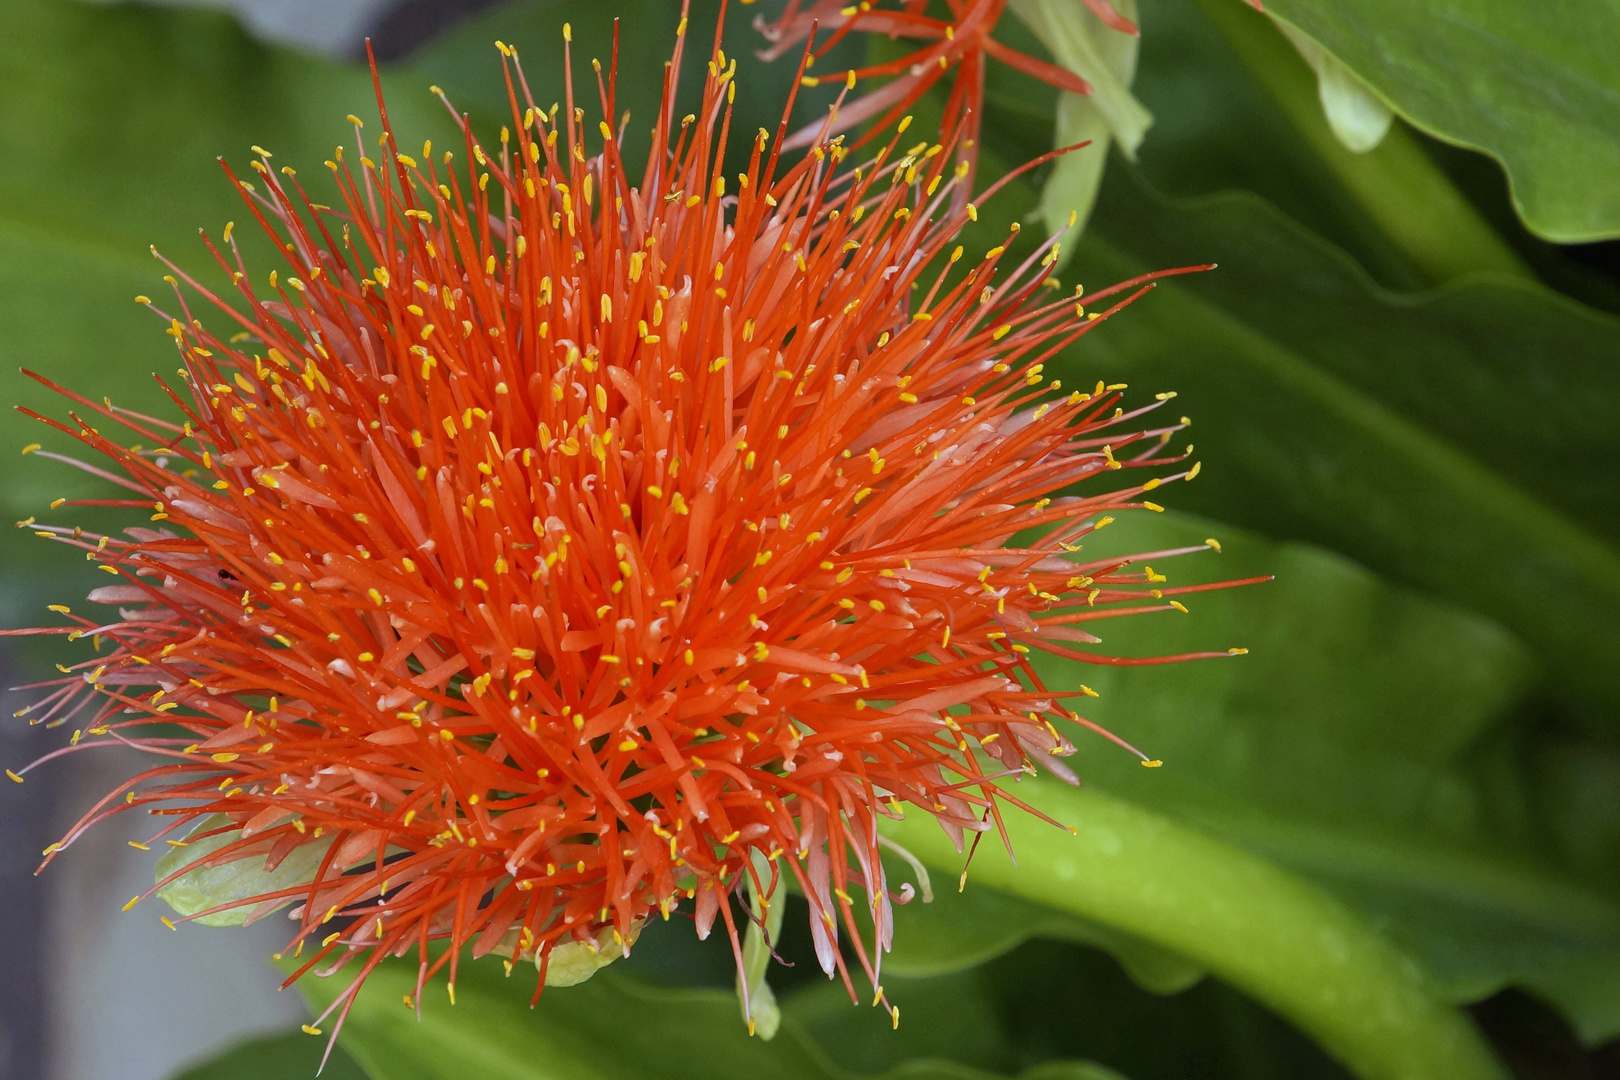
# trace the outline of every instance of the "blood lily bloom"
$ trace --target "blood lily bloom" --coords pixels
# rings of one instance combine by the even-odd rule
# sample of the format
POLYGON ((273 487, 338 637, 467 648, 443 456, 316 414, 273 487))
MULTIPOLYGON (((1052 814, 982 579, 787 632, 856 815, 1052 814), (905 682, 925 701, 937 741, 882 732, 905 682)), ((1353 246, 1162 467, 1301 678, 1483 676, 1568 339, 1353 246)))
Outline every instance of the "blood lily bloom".
MULTIPOLYGON (((875 986, 895 899, 880 860, 879 819, 910 809, 932 815, 957 842, 999 828, 1008 778, 1038 767, 1063 775, 1076 690, 1045 689, 1027 660, 1034 649, 1099 663, 1143 663, 1090 652, 1094 621, 1180 606, 1139 559, 1084 559, 1078 543, 1162 483, 1197 473, 1170 444, 1183 424, 1146 421, 1168 395, 1125 409, 1120 386, 1059 387, 1042 365, 1148 288, 1143 278, 1077 301, 1042 288, 1050 244, 1003 273, 1004 245, 968 261, 954 238, 977 211, 952 207, 963 173, 940 144, 901 149, 903 122, 860 168, 831 134, 798 161, 781 157, 782 128, 749 136, 749 164, 731 189, 722 173, 735 69, 715 42, 698 113, 677 120, 672 99, 685 36, 678 39, 648 161, 633 175, 612 128, 532 101, 514 50, 503 46, 514 123, 491 151, 467 130, 453 154, 399 147, 383 110, 381 138, 328 162, 339 197, 326 208, 261 150, 241 196, 287 260, 259 291, 228 228, 210 250, 237 290, 233 307, 179 267, 169 327, 184 365, 172 423, 61 390, 86 412, 46 423, 112 462, 100 475, 152 520, 112 537, 35 523, 35 530, 86 551, 112 579, 89 599, 117 610, 47 630, 97 642, 31 711, 35 722, 78 722, 73 749, 113 742, 146 750, 156 762, 105 798, 48 855, 108 816, 138 807, 167 821, 151 842, 172 844, 154 888, 189 920, 238 923, 290 907, 298 973, 352 971, 338 1016, 385 955, 418 955, 418 987, 469 952, 534 960, 543 985, 582 978, 599 954, 622 955, 647 919, 687 904, 703 937, 719 922, 742 957, 734 895, 750 889, 758 913, 789 874, 806 896, 819 964, 853 988, 839 934, 875 986), (131 429, 147 447, 127 446, 81 417, 131 429), (193 312, 192 295, 212 305, 216 332, 193 312)), ((616 116, 612 80, 597 76, 601 115, 616 116)))
MULTIPOLYGON (((916 45, 908 53, 891 60, 828 73, 800 76, 807 85, 842 82, 853 89, 861 79, 886 78, 884 85, 856 99, 840 111, 833 130, 843 131, 876 117, 880 118, 868 138, 891 127, 948 73, 955 72, 945 102, 941 131, 950 134, 961 125, 965 132, 958 149, 970 166, 976 157, 988 61, 994 59, 1063 90, 1082 95, 1090 95, 1091 85, 1073 70, 1012 49, 991 37, 1010 0, 947 0, 942 11, 931 14, 929 0, 893 0, 892 6, 873 0, 852 4, 839 0, 790 0, 775 21, 756 15, 755 26, 770 44, 760 55, 770 61, 785 55, 816 35, 812 56, 817 60, 852 33, 881 34, 916 45)), ((1134 36, 1140 32, 1134 23, 1120 15, 1108 0, 1073 0, 1077 12, 1082 4, 1110 30, 1134 36)), ((820 134, 815 127, 800 131, 794 140, 806 144, 820 134)))

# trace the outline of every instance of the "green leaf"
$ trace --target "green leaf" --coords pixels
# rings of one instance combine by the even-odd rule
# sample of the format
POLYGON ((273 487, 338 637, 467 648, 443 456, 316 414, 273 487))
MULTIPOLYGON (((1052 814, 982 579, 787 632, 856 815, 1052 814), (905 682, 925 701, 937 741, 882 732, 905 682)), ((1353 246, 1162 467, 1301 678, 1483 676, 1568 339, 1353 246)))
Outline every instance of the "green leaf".
MULTIPOLYGON (((746 931, 740 968, 735 980, 741 1012, 752 1033, 767 1041, 774 1038, 779 1028, 781 1015, 777 998, 766 977, 772 960, 772 945, 780 941, 788 893, 784 883, 779 882, 776 891, 761 893, 750 879, 747 883, 751 919, 746 931)), ((752 855, 755 875, 762 881, 769 881, 771 876, 765 856, 756 850, 752 855)))
MULTIPOLYGON (((1466 275, 1493 273, 1529 276, 1521 260, 1438 168, 1405 125, 1394 125, 1375 150, 1356 155, 1343 145, 1324 118, 1311 70, 1270 20, 1257 17, 1234 0, 1145 0, 1143 45, 1136 91, 1159 118, 1138 159, 1144 176, 1156 189, 1177 197, 1201 196, 1232 188, 1249 190, 1270 200, 1297 221, 1347 250, 1384 286, 1416 290, 1466 275)), ((1016 160, 1028 150, 1004 149, 1016 160)))
POLYGON ((1298 28, 1349 67, 1411 124, 1447 142, 1482 150, 1503 163, 1520 216, 1534 233, 1563 244, 1620 237, 1620 112, 1620 7, 1614 0, 1568 0, 1547 4, 1527 4, 1513 0, 1266 0, 1267 13, 1298 28))
POLYGON ((1097 237, 1097 263, 1120 275, 1130 265, 1175 265, 1196 251, 1223 262, 1222 270, 1163 291, 1150 320, 1137 312, 1094 338, 1119 364, 1101 363, 1119 374, 1179 389, 1213 469, 1190 503, 1224 518, 1330 544, 1377 569, 1493 616, 1535 646, 1565 695, 1575 700, 1620 702, 1620 673, 1600 659, 1620 651, 1620 509, 1597 493, 1620 459, 1611 419, 1620 403, 1620 320, 1590 312, 1530 284, 1479 281, 1409 302, 1378 293, 1348 265, 1253 200, 1232 196, 1185 209, 1154 200, 1122 178, 1097 237))
MULTIPOLYGON (((855 1075, 833 1065, 791 1020, 785 1021, 779 1037, 770 1042, 749 1038, 730 991, 652 989, 611 970, 577 987, 548 989, 536 1009, 527 1007, 532 984, 523 978, 504 980, 500 965, 487 961, 464 963, 457 981, 455 1006, 437 997, 423 1006, 421 1016, 401 1005, 402 996, 415 993, 416 965, 390 960, 370 976, 341 1032, 341 1044, 363 1064, 373 1080, 459 1080, 474 1075, 486 1080, 686 1080, 694 1075, 717 1080, 854 1080, 855 1075)), ((992 1075, 968 1066, 937 1060, 912 1060, 888 1075, 909 1080, 990 1080, 992 1075)), ((1040 1080, 1112 1080, 1107 1074, 1078 1062, 1044 1065, 1040 1080)), ((325 1008, 342 990, 342 975, 331 981, 304 979, 298 984, 316 1008, 325 1008)))
POLYGON ((1387 585, 1342 559, 1302 545, 1274 543, 1198 520, 1135 515, 1088 544, 1088 555, 1194 544, 1214 531, 1226 554, 1155 567, 1178 584, 1273 571, 1276 582, 1236 592, 1186 598, 1191 616, 1122 621, 1107 634, 1108 645, 1134 655, 1238 644, 1252 651, 1234 662, 1184 664, 1148 672, 1097 668, 1049 657, 1037 665, 1050 685, 1071 687, 1083 680, 1103 694, 1086 713, 1167 764, 1147 771, 1093 741, 1083 746, 1081 768, 1089 783, 1235 843, 1324 884, 1422 957, 1450 1001, 1475 1001, 1509 984, 1536 989, 1570 1015, 1591 1039, 1620 1031, 1613 987, 1620 984, 1620 907, 1548 856, 1526 792, 1533 779, 1502 724, 1530 685, 1536 670, 1524 648, 1491 623, 1387 585))
POLYGON ((1090 143, 1055 160, 1043 189, 1037 214, 1049 234, 1064 233, 1055 268, 1061 270, 1072 258, 1075 243, 1091 214, 1108 159, 1109 129, 1106 122, 1084 97, 1066 92, 1059 96, 1054 119, 1054 141, 1059 147, 1090 143))
MULTIPOLYGON (((1010 6, 1058 63, 1090 84, 1092 92, 1084 96, 1128 157, 1133 157, 1154 118, 1130 93, 1130 85, 1135 72, 1139 38, 1105 26, 1092 11, 1057 0, 1011 0, 1010 6)), ((1133 21, 1137 16, 1135 0, 1118 0, 1114 5, 1117 14, 1133 21)))
POLYGON ((288 1034, 251 1039, 232 1047, 208 1061, 190 1067, 172 1080, 312 1080, 319 1070, 320 1080, 367 1080, 367 1075, 342 1046, 334 1048, 323 1069, 321 1063, 325 1044, 297 1032, 288 1034))
MULTIPOLYGON (((1612 419, 1620 405, 1620 320, 1590 311, 1527 282, 1465 282, 1420 298, 1394 297, 1372 286, 1349 260, 1250 195, 1232 194, 1182 204, 1156 196, 1122 163, 1115 163, 1073 268, 1087 282, 1112 281, 1155 268, 1219 260, 1220 270, 1161 285, 1150 299, 1090 335, 1058 367, 1066 381, 1088 385, 1099 377, 1182 394, 1176 404, 1194 418, 1196 443, 1209 468, 1175 503, 1218 518, 1330 546, 1390 575, 1497 618, 1538 650, 1560 696, 1578 703, 1620 702, 1620 671, 1605 659, 1620 653, 1620 508, 1602 493, 1620 463, 1612 419)), ((1017 185, 1002 205, 980 210, 988 228, 1033 206, 1035 195, 1017 185)))

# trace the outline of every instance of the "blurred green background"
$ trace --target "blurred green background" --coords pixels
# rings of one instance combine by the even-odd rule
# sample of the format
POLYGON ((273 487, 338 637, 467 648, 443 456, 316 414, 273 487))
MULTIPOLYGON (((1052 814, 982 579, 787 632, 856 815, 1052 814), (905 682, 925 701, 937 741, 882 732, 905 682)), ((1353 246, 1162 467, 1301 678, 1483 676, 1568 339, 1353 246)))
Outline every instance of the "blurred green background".
MULTIPOLYGON (((1126 381, 1139 393, 1176 390, 1204 469, 1159 518, 1121 521, 1100 539, 1119 550, 1220 538, 1224 551, 1161 567, 1178 583, 1273 572, 1274 584, 1199 598, 1188 615, 1137 620, 1108 634, 1109 647, 1140 653, 1248 646, 1242 661, 1116 672, 1047 663, 1048 681, 1100 690, 1091 715, 1167 764, 1145 771, 1101 740, 1081 740, 1079 792, 1039 779, 1019 789, 1079 834, 1017 823, 1018 868, 985 845, 964 894, 951 889, 962 861, 921 821, 900 830, 944 885, 934 905, 903 908, 886 988, 905 1018, 899 1029, 816 978, 793 911, 775 983, 786 1019, 776 1042, 746 1039, 730 994, 730 954, 694 944, 682 919, 653 929, 630 961, 527 1012, 529 986, 473 964, 455 1009, 436 999, 419 1025, 397 1002, 415 974, 384 969, 360 1000, 328 1077, 915 1077, 983 1078, 1620 1077, 1620 520, 1620 4, 1610 0, 1523 5, 1519 0, 1273 0, 1263 15, 1239 0, 1139 0, 1140 44, 1111 39, 1075 0, 1017 0, 996 37, 1136 97, 1150 128, 994 64, 987 86, 980 183, 1061 143, 1092 136, 1095 146, 1017 181, 984 208, 970 247, 1092 207, 1061 276, 1093 288, 1155 268, 1214 261, 1218 271, 1168 283, 1054 364, 1065 382, 1126 381)), ((160 408, 151 373, 174 369, 171 341, 132 297, 165 289, 148 245, 199 270, 207 257, 195 234, 244 216, 214 161, 261 144, 323 191, 322 161, 348 134, 345 113, 375 114, 357 37, 376 34, 393 121, 405 144, 449 134, 432 82, 492 132, 504 109, 494 38, 520 46, 538 99, 560 96, 560 23, 571 20, 579 53, 606 56, 612 17, 624 17, 619 98, 648 117, 679 12, 674 0, 537 0, 240 6, 248 17, 182 7, 5 0, 0 42, 0 398, 61 415, 65 404, 16 372, 26 366, 92 397, 160 408)), ((243 1035, 264 1034, 187 1077, 308 1077, 320 1052, 258 958, 275 934, 227 944, 228 931, 127 931, 110 916, 150 869, 116 839, 34 880, 35 853, 92 797, 98 773, 75 762, 1 791, 0 902, 17 945, 0 970, 0 1075, 155 1080, 243 1035)), ((0 537, 0 626, 26 626, 93 587, 83 561, 21 529, 0 537)), ((739 60, 738 129, 776 125, 792 69, 758 63, 749 18, 765 4, 731 11, 725 45, 739 60)), ((53 462, 15 458, 0 480, 10 518, 95 523, 47 508, 96 484, 53 462)), ((13 766, 66 741, 10 720, 0 746, 13 766)), ((0 453, 50 439, 33 420, 0 415, 0 453)), ((57 654, 10 643, 3 664, 14 684, 57 654)), ((844 61, 895 54, 895 43, 850 41, 844 61)), ((805 94, 799 118, 817 116, 826 95, 805 94)), ((718 3, 692 9, 705 38, 718 3)))

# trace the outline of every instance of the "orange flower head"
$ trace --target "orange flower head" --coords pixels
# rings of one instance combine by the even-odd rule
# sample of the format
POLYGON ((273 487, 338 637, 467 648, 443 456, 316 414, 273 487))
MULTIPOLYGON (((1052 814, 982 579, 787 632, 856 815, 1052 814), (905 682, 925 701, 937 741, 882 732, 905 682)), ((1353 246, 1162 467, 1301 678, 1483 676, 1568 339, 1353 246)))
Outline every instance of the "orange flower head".
MULTIPOLYGON (((290 906, 300 970, 355 971, 340 1009, 383 957, 419 951, 424 981, 463 952, 534 958, 542 974, 566 946, 627 950, 644 920, 688 903, 701 937, 719 920, 738 949, 737 890, 767 895, 789 874, 806 896, 820 966, 848 983, 840 932, 874 985, 891 932, 891 892, 879 855, 878 820, 914 807, 959 841, 999 827, 1005 777, 1062 766, 1075 691, 1045 689, 1027 661, 1032 648, 1101 663, 1136 663, 1086 651, 1091 621, 1178 604, 1150 570, 1073 556, 1078 541, 1159 485, 1197 472, 1167 446, 1182 423, 1147 424, 1159 401, 1125 409, 1120 386, 1059 387, 1042 366, 1146 287, 1141 280, 1096 293, 1092 312, 1041 287, 1051 245, 1005 272, 1003 246, 973 260, 954 240, 975 209, 951 209, 963 172, 938 143, 901 149, 902 122, 859 168, 830 134, 793 162, 779 152, 784 131, 749 133, 749 167, 731 182, 722 174, 736 67, 714 46, 698 113, 678 119, 672 98, 684 38, 677 41, 648 161, 633 173, 610 126, 533 103, 514 50, 502 45, 514 123, 492 150, 467 129, 454 153, 406 152, 383 117, 380 142, 327 163, 339 197, 323 207, 263 153, 236 186, 287 262, 261 292, 230 235, 209 249, 240 292, 231 306, 181 269, 170 327, 184 366, 172 423, 62 392, 147 444, 128 447, 81 419, 46 422, 114 463, 91 471, 122 486, 150 521, 114 537, 36 525, 116 577, 89 597, 114 612, 44 631, 96 638, 98 648, 34 706, 35 722, 88 715, 80 748, 110 741, 143 748, 156 762, 98 804, 70 834, 129 807, 163 816, 179 853, 153 889, 171 897, 202 871, 239 867, 254 884, 181 913, 203 921, 244 921, 290 906), (211 303, 217 331, 193 314, 190 295, 211 303)), ((597 77, 602 115, 615 116, 611 82, 597 77)))

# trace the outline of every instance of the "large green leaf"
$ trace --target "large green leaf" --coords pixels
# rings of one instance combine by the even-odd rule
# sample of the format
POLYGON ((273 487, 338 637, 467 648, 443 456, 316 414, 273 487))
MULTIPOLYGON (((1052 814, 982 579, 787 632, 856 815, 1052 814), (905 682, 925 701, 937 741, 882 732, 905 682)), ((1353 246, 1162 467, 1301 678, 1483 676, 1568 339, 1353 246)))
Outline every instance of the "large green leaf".
MULTIPOLYGON (((501 965, 489 960, 462 965, 453 1005, 438 995, 417 1014, 401 1004, 415 989, 415 964, 387 962, 371 976, 342 1029, 342 1045, 364 1065, 373 1080, 457 1080, 472 1075, 488 1080, 682 1080, 696 1076, 720 1080, 854 1080, 855 1075, 833 1064, 790 1019, 774 1041, 750 1038, 738 1017, 735 997, 727 991, 654 989, 610 971, 576 987, 547 990, 538 1009, 527 1007, 532 984, 524 977, 503 978, 501 965)), ((899 1080, 991 1080, 992 1074, 963 1064, 925 1058, 912 1060, 886 1074, 899 1080)), ((1110 1074, 1082 1062, 1053 1062, 1028 1075, 1031 1080, 1111 1080, 1110 1074)), ((306 978, 299 985, 317 1008, 325 1008, 342 989, 340 976, 330 982, 306 978)))
POLYGON ((1526 795, 1528 766, 1505 739, 1504 722, 1535 674, 1524 648, 1488 622, 1391 587, 1345 561, 1299 545, 1271 543, 1205 522, 1172 519, 1121 522, 1095 546, 1116 550, 1194 542, 1212 530, 1224 535, 1225 556, 1171 568, 1172 583, 1272 570, 1279 580, 1262 588, 1198 598, 1190 618, 1120 625, 1109 634, 1109 645, 1133 652, 1178 650, 1231 642, 1253 648, 1240 662, 1191 664, 1145 673, 1090 668, 1058 659, 1042 661, 1042 671, 1055 686, 1084 680, 1104 695, 1088 713, 1168 763, 1152 773, 1096 746, 1087 753, 1087 779, 1118 795, 1196 825, 1325 883, 1419 953, 1454 1001, 1473 1001, 1512 983, 1537 989, 1561 1006, 1590 1038, 1620 1033, 1614 994, 1620 983, 1620 909, 1607 895, 1577 884, 1565 861, 1547 856, 1526 795))
POLYGON ((1522 219, 1537 234, 1564 244, 1620 236, 1620 119, 1620 5, 1613 0, 1562 0, 1534 5, 1510 0, 1266 0, 1267 12, 1303 30, 1370 84, 1405 119, 1441 139, 1487 152, 1504 164, 1522 219))
MULTIPOLYGON (((1168 281, 1142 306, 1091 335, 1057 365, 1067 381, 1087 385, 1098 378, 1136 383, 1136 390, 1178 391, 1209 469, 1176 503, 1217 518, 1336 548, 1383 573, 1462 603, 1502 622, 1538 649, 1561 696, 1597 713, 1620 701, 1620 670, 1605 661, 1620 649, 1620 510, 1603 493, 1620 460, 1611 418, 1620 406, 1620 322, 1521 278, 1486 275, 1412 297, 1392 294, 1374 285, 1350 258, 1252 194, 1237 191, 1179 201, 1161 197, 1130 164, 1115 160, 1067 278, 1093 286, 1165 267, 1215 262, 1219 271, 1168 281)), ((1045 149, 1022 108, 1003 111, 997 98, 990 109, 983 171, 992 175, 1045 149)), ((987 246, 1001 242, 1011 221, 1037 213, 1036 185, 1019 179, 980 210, 977 238, 987 246)), ((1454 221, 1440 229, 1448 246, 1470 231, 1468 221, 1454 221)), ((1142 93, 1160 109, 1145 70, 1142 93)), ((1253 175, 1254 163, 1245 160, 1233 176, 1253 175)), ((1317 186, 1338 183, 1318 168, 1317 186)))
POLYGON ((1311 70, 1273 24, 1229 0, 1149 0, 1138 91, 1162 119, 1138 156, 1144 176, 1159 190, 1176 197, 1194 197, 1236 187, 1262 195, 1298 221, 1350 252, 1382 285, 1414 290, 1465 275, 1494 272, 1523 275, 1523 264, 1433 162, 1407 127, 1396 124, 1375 150, 1357 155, 1344 148, 1324 120, 1311 70))
MULTIPOLYGON (((1152 851, 1163 835, 1134 816, 1148 808, 1264 857, 1332 890, 1438 975, 1437 995, 1459 1002, 1478 1000, 1509 984, 1530 988, 1559 1006, 1590 1041, 1620 1032, 1620 908, 1541 853, 1543 832, 1530 821, 1525 764, 1501 738, 1502 722, 1532 683, 1536 666, 1522 646, 1489 622, 1387 585, 1340 558, 1296 544, 1279 544, 1194 519, 1142 515, 1117 523, 1088 546, 1088 555, 1197 544, 1213 531, 1224 540, 1225 555, 1158 566, 1176 585, 1274 571, 1276 583, 1189 600, 1193 613, 1128 620, 1107 631, 1108 646, 1138 655, 1242 644, 1253 650, 1240 660, 1189 664, 1149 671, 1092 667, 1047 657, 1037 664, 1050 685, 1071 688, 1083 681, 1103 694, 1086 712, 1167 763, 1151 771, 1099 740, 1083 742, 1078 762, 1089 786, 1130 801, 1102 808, 1047 782, 1033 785, 1035 804, 1086 834, 1086 814, 1126 818, 1132 829, 1111 841, 1164 872, 1120 885, 1118 861, 1088 866, 1101 883, 1074 895, 1071 879, 1049 881, 1066 838, 1037 829, 1035 854, 1018 847, 1022 870, 993 873, 992 883, 1044 906, 1005 908, 995 895, 954 910, 902 909, 897 954, 899 970, 922 973, 980 961, 1038 934, 1088 941, 1112 950, 1129 967, 1142 939, 1239 984, 1333 1045, 1305 1014, 1298 985, 1261 989, 1232 965, 1257 962, 1271 979, 1310 965, 1284 950, 1257 961, 1219 920, 1229 904, 1219 879, 1184 876, 1176 854, 1152 851), (1203 928, 1188 935, 1141 910, 1145 895, 1205 917, 1203 928), (1113 941, 1063 920, 1066 913, 1111 926, 1127 936, 1113 941)), ((921 832, 942 869, 960 865, 925 822, 905 834, 921 832)), ((1273 895, 1252 894, 1255 906, 1289 908, 1280 886, 1273 895)), ((1601 788, 1587 783, 1585 799, 1602 799, 1601 788)))
POLYGON ((251 1039, 230 1048, 208 1061, 192 1066, 176 1076, 172 1080, 312 1080, 319 1073, 321 1080, 367 1080, 365 1073, 342 1046, 335 1048, 322 1069, 323 1045, 300 1032, 251 1039))
POLYGON ((1602 492, 1620 457, 1610 417, 1620 404, 1620 320, 1592 312, 1528 283, 1478 281, 1408 300, 1380 292, 1345 259, 1258 200, 1238 193, 1186 204, 1159 199, 1121 166, 1113 170, 1075 269, 1090 281, 1112 279, 1148 267, 1218 260, 1221 270, 1159 289, 1150 306, 1089 337, 1072 362, 1081 381, 1102 375, 1179 391, 1210 469, 1177 503, 1217 517, 1330 545, 1381 571, 1490 614, 1537 647, 1566 698, 1620 702, 1620 672, 1603 660, 1620 652, 1620 517, 1602 492))

